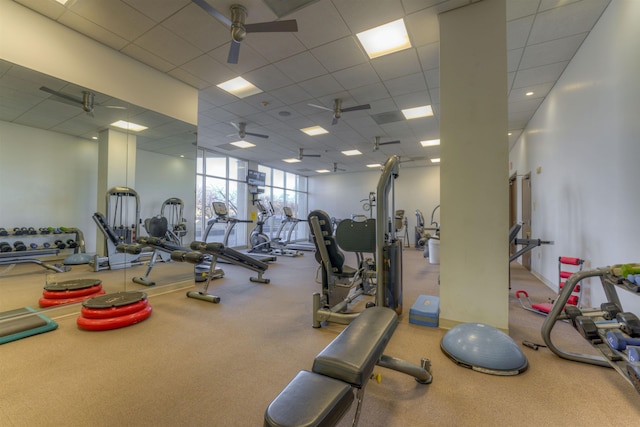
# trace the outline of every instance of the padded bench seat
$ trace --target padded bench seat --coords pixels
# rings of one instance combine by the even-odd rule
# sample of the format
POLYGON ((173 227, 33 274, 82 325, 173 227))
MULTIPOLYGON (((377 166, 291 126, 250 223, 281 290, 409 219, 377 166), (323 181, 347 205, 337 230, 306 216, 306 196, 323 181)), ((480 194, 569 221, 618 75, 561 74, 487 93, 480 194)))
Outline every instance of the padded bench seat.
MULTIPOLYGON (((354 398, 353 388, 358 389, 358 400, 360 404, 364 387, 369 379, 397 325, 397 314, 392 309, 381 307, 372 307, 366 309, 349 324, 329 345, 316 356, 312 367, 313 372, 301 371, 270 404, 265 413, 264 427, 292 427, 333 426, 342 418, 349 408, 354 398)), ((358 418, 360 406, 355 413, 358 418)))

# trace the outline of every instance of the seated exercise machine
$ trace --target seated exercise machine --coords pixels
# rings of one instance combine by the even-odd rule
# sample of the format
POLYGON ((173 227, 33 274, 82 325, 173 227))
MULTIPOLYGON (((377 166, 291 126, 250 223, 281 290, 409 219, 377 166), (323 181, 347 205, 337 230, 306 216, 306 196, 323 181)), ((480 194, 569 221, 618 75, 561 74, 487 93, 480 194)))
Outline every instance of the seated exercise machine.
POLYGON ((179 198, 173 198, 173 197, 164 201, 161 207, 160 216, 166 218, 168 223, 168 228, 166 234, 166 239, 173 242, 178 245, 182 246, 182 238, 187 234, 186 221, 184 217, 184 202, 179 198), (165 208, 167 208, 168 212, 165 216, 165 208))
MULTIPOLYGON (((284 242, 288 248, 295 250, 308 251, 315 251, 315 245, 310 241, 292 241, 292 236, 299 223, 308 221, 306 220, 294 217, 293 213, 290 207, 284 206, 283 211, 284 217, 281 224, 283 235, 286 231, 286 238, 284 242)), ((277 238, 280 238, 280 231, 278 229, 277 238)))
POLYGON ((550 312, 543 322, 541 335, 548 348, 559 357, 573 361, 613 368, 640 393, 640 341, 640 321, 634 312, 624 312, 617 290, 625 290, 625 294, 640 295, 640 285, 635 278, 635 274, 640 272, 640 266, 624 264, 573 273, 567 280, 550 312), (561 349, 552 338, 552 330, 558 321, 569 321, 576 329, 601 355, 582 354, 561 349), (601 304, 600 309, 593 308, 587 309, 567 304, 579 281, 590 277, 599 277, 607 301, 601 304))
MULTIPOLYGON (((395 232, 389 226, 391 212, 395 212, 393 197, 389 197, 394 181, 398 177, 399 161, 398 156, 392 156, 386 162, 377 186, 377 221, 371 218, 364 222, 351 221, 342 226, 342 220, 336 228, 336 234, 339 239, 344 230, 347 238, 341 240, 357 252, 375 252, 375 284, 369 293, 375 293, 375 306, 389 307, 400 314, 402 310, 402 244, 400 240, 395 238, 395 232)), ((355 269, 344 265, 344 259, 332 234, 332 223, 327 214, 322 211, 314 211, 309 214, 308 219, 316 250, 316 257, 322 270, 322 292, 313 294, 313 327, 321 327, 321 322, 328 321, 345 324, 353 320, 359 314, 345 312, 354 295, 344 295, 344 291, 347 287, 360 286, 357 280, 360 276, 367 280, 372 280, 368 264, 355 269)), ((363 286, 361 294, 367 289, 363 286)))
POLYGON ((519 250, 509 256, 509 262, 512 262, 525 253, 529 252, 535 248, 544 244, 552 244, 555 242, 546 240, 536 239, 522 239, 516 238, 521 229, 521 224, 514 224, 509 231, 509 245, 513 244, 523 246, 519 250))
MULTIPOLYGON (((226 204, 222 202, 213 202, 212 205, 214 212, 215 218, 207 222, 207 227, 204 234, 203 241, 207 242, 213 227, 219 223, 226 224, 223 240, 221 242, 224 247, 228 247, 228 239, 235 226, 239 223, 251 223, 251 220, 243 220, 229 216, 226 204)), ((269 262, 276 261, 277 257, 271 254, 265 253, 252 253, 250 250, 245 254, 256 259, 261 262, 269 262)))
POLYGON ((152 255, 144 251, 137 254, 124 253, 117 250, 118 244, 134 244, 139 234, 140 200, 136 191, 127 187, 113 187, 106 194, 106 205, 107 217, 99 212, 93 213, 93 219, 99 229, 105 237, 105 250, 106 256, 102 257, 96 254, 93 261, 94 271, 109 269, 116 270, 142 264, 144 262, 142 258, 147 258, 152 255))
POLYGON ((273 216, 274 212, 272 203, 268 201, 263 202, 257 199, 256 204, 258 208, 258 220, 256 226, 252 231, 250 237, 251 248, 248 252, 253 253, 259 253, 295 257, 305 255, 298 251, 287 248, 287 243, 281 240, 281 235, 286 222, 284 219, 276 232, 276 236, 273 240, 263 232, 264 225, 269 218, 273 216))
POLYGON ((294 426, 334 426, 346 414, 354 400, 354 390, 358 401, 352 426, 356 426, 359 420, 365 388, 370 378, 381 378, 372 373, 376 365, 411 375, 419 384, 430 384, 432 380, 430 361, 424 357, 419 366, 383 353, 398 324, 398 314, 388 307, 372 307, 366 309, 355 319, 323 350, 315 357, 311 371, 301 370, 268 406, 264 416, 264 425, 269 427, 294 426))

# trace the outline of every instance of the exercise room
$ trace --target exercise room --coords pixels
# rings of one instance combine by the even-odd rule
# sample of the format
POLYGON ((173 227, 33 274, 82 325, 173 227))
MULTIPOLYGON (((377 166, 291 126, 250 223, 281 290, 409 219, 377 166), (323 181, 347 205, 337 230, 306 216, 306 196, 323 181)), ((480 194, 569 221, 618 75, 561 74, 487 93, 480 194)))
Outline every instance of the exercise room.
POLYGON ((241 3, 218 0, 0 0, 0 375, 3 379, 0 425, 7 426, 501 426, 634 425, 640 417, 640 258, 637 242, 640 199, 633 183, 640 179, 637 114, 640 110, 638 0, 246 0, 241 3))

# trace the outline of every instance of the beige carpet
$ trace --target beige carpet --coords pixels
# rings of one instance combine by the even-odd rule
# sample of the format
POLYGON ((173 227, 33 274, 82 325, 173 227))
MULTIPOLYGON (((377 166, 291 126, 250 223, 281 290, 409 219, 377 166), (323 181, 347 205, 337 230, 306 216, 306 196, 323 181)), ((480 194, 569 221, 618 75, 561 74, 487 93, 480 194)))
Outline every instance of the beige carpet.
MULTIPOLYGON (((88 332, 76 328, 76 314, 57 319, 58 330, 0 346, 0 426, 261 426, 267 405, 300 369, 310 369, 314 356, 345 327, 334 324, 318 329, 311 328, 311 294, 321 286, 315 282, 316 263, 311 252, 300 258, 281 257, 269 269, 270 285, 249 282, 250 271, 222 264, 226 277, 213 283, 210 289, 223 300, 218 305, 187 298, 184 289, 150 297, 154 312, 148 320, 134 326, 106 332, 88 332)), ((487 375, 454 365, 441 351, 438 344, 446 331, 408 323, 409 309, 419 294, 438 295, 438 269, 423 258, 420 250, 404 250, 404 310, 400 324, 385 353, 418 363, 421 357, 431 358, 434 378, 432 385, 421 385, 408 376, 380 368, 382 383, 369 382, 359 426, 590 426, 637 425, 640 415, 640 396, 627 381, 610 369, 561 360, 543 347, 537 351, 522 347, 531 367, 521 375, 509 377, 487 375)), ((543 317, 521 309, 513 296, 515 289, 526 289, 534 301, 543 301, 553 293, 521 267, 513 267, 510 306, 510 335, 520 344, 524 339, 541 343, 540 332, 543 317)), ((553 338, 583 352, 591 350, 569 325, 560 324, 553 338)), ((0 295, 6 283, 20 279, 13 271, 10 278, 0 277, 0 295)), ((353 409, 339 425, 350 425, 353 409)), ((162 274, 163 265, 153 271, 162 274)))

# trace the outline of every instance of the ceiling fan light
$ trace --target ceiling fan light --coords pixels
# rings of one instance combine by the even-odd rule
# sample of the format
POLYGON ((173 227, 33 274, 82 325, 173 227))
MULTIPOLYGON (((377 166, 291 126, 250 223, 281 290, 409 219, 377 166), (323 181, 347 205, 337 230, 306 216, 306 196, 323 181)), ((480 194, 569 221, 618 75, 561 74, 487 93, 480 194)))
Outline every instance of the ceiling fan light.
POLYGON ((420 144, 424 147, 436 146, 440 145, 440 139, 435 139, 431 140, 426 140, 420 141, 420 144))
POLYGON ((367 30, 360 33, 356 34, 359 40, 370 59, 376 58, 388 54, 406 49, 411 47, 411 43, 409 39, 403 19, 398 20, 367 30))
POLYGON ((422 106, 406 109, 401 110, 406 119, 408 120, 417 118, 433 116, 433 111, 431 105, 422 106))
POLYGON ((231 142, 230 144, 240 148, 248 148, 253 147, 256 145, 252 143, 244 140, 240 140, 240 141, 231 142))
POLYGON ((258 88, 248 81, 241 77, 238 77, 219 84, 216 86, 239 98, 243 98, 257 94, 262 93, 262 90, 258 88))
POLYGON ((297 158, 289 158, 285 159, 281 159, 285 162, 288 163, 296 163, 301 162, 301 160, 297 158))

